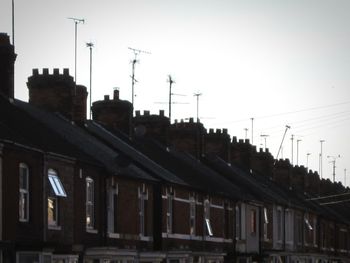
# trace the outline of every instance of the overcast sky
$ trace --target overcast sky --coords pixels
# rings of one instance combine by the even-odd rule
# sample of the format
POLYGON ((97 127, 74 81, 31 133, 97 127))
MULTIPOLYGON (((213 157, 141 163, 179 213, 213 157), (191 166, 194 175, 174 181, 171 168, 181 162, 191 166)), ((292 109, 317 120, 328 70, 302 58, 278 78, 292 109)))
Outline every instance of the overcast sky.
MULTIPOLYGON (((148 110, 156 114, 160 108, 167 112, 168 106, 156 102, 168 102, 167 75, 171 75, 176 82, 172 92, 188 96, 173 96, 173 100, 184 104, 173 104, 172 116, 177 119, 196 117, 196 98, 192 95, 196 92, 202 93, 199 102, 199 115, 206 128, 228 128, 230 135, 239 139, 247 137, 251 140, 253 117, 253 143, 258 147, 264 147, 263 135, 270 135, 266 138, 267 146, 276 158, 286 125, 290 125, 283 146, 283 152, 279 157, 292 159, 292 146, 291 135, 294 134, 293 163, 297 163, 297 140, 299 140, 298 162, 304 166, 309 152, 309 169, 319 170, 320 140, 326 140, 323 144, 323 177, 332 178, 331 156, 341 155, 336 162, 336 181, 344 182, 345 168, 350 175, 350 73, 350 1, 346 0, 190 0, 101 0, 97 1, 69 0, 15 0, 15 47, 18 55, 16 63, 16 98, 28 100, 26 82, 33 68, 68 68, 74 77, 74 23, 66 17, 84 18, 87 23, 78 25, 78 57, 77 82, 89 87, 89 52, 84 43, 92 41, 95 45, 93 52, 93 84, 92 101, 101 100, 105 94, 112 95, 113 87, 119 87, 121 98, 131 100, 131 62, 133 54, 127 47, 148 51, 152 54, 140 54, 136 67, 135 110, 148 110)), ((11 0, 5 0, 0 2, 0 31, 11 34, 11 0)), ((346 183, 350 185, 350 176, 346 183)))

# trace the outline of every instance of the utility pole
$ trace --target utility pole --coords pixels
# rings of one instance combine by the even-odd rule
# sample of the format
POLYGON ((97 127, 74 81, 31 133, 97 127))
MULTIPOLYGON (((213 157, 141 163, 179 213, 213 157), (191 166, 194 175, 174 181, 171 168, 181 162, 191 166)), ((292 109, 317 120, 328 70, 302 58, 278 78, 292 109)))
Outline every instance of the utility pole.
POLYGON ((171 75, 168 75, 169 89, 169 120, 171 124, 171 112, 172 96, 172 84, 176 83, 175 82, 172 78, 171 75))
POLYGON ((76 84, 77 82, 77 25, 81 23, 84 24, 85 22, 85 20, 84 19, 68 17, 70 18, 67 18, 73 20, 75 27, 75 42, 74 46, 75 44, 74 53, 75 58, 74 61, 75 61, 74 63, 75 71, 74 80, 76 84))
POLYGON ((91 109, 92 103, 92 49, 94 46, 95 45, 91 42, 87 42, 89 43, 86 43, 86 45, 89 49, 90 53, 90 84, 89 82, 90 86, 89 103, 90 121, 92 118, 92 113, 91 109))
POLYGON ((303 140, 300 139, 297 139, 297 157, 296 155, 297 160, 297 164, 298 166, 298 162, 299 150, 299 142, 303 140))
POLYGON ((267 147, 266 144, 267 137, 270 135, 265 134, 261 134, 263 135, 259 135, 264 139, 264 144, 265 152, 267 147))
POLYGON ((278 157, 282 147, 284 139, 285 139, 285 136, 288 130, 288 129, 292 128, 290 126, 286 125, 285 131, 278 151, 275 161, 274 165, 278 159, 278 157))
POLYGON ((324 140, 320 140, 320 146, 321 146, 320 150, 319 165, 319 169, 321 180, 323 177, 323 143, 326 141, 324 140))
POLYGON ((131 75, 132 83, 132 100, 133 112, 134 110, 134 99, 135 95, 134 92, 135 82, 137 82, 137 80, 135 78, 135 66, 137 62, 138 62, 137 57, 140 53, 148 54, 152 54, 150 52, 137 49, 129 47, 127 48, 132 51, 133 51, 134 55, 134 58, 131 63, 132 63, 132 77, 131 75))
POLYGON ((199 116, 199 96, 203 95, 201 94, 203 93, 196 93, 193 95, 197 97, 196 98, 197 106, 196 105, 197 109, 197 123, 201 122, 200 121, 199 116))
POLYGON ((335 172, 336 164, 336 160, 342 156, 338 155, 339 156, 327 156, 327 158, 332 158, 332 161, 329 162, 332 163, 333 171, 333 184, 335 181, 335 177, 336 173, 335 172))

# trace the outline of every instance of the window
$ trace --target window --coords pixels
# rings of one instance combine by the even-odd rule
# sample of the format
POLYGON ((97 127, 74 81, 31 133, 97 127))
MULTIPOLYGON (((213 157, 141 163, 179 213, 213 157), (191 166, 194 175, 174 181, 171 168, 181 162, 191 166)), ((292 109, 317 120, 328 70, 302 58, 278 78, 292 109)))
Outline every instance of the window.
POLYGON ((266 207, 263 208, 264 218, 264 225, 263 223, 264 230, 263 228, 264 234, 264 239, 267 240, 268 238, 268 222, 269 224, 268 215, 268 211, 266 207))
POLYGON ((241 209, 240 205, 236 205, 235 208, 235 232, 236 240, 240 240, 241 238, 241 209))
POLYGON ((20 163, 19 170, 19 221, 26 222, 30 221, 29 220, 29 169, 27 165, 23 163, 20 163))
POLYGON ((167 194, 167 228, 167 233, 172 233, 173 231, 173 203, 174 195, 172 191, 172 189, 171 188, 167 194))
POLYGON ((256 235, 257 229, 256 230, 257 220, 257 214, 255 209, 251 209, 250 212, 250 230, 252 235, 256 235))
POLYGON ((229 239, 230 237, 230 227, 229 204, 225 202, 224 205, 224 238, 229 239))
POLYGON ((140 224, 140 234, 143 236, 147 236, 147 206, 148 194, 146 190, 145 185, 143 185, 142 190, 142 192, 140 188, 139 191, 139 206, 140 224))
POLYGON ((283 232, 282 227, 282 210, 281 208, 277 208, 277 241, 280 242, 282 241, 282 230, 283 232))
POLYGON ((54 227, 59 225, 59 201, 58 197, 65 197, 67 196, 63 186, 58 176, 56 171, 52 169, 48 169, 48 177, 51 187, 52 190, 48 192, 47 207, 48 227, 54 227))
POLYGON ((196 204, 195 199, 194 197, 190 197, 190 233, 191 235, 195 235, 195 231, 196 215, 196 204))
POLYGON ((94 209, 94 181, 92 178, 88 177, 86 179, 86 227, 89 229, 93 229, 95 224, 94 209))
POLYGON ((49 169, 48 174, 48 178, 50 182, 52 188, 56 196, 66 197, 67 196, 62 184, 60 180, 57 175, 56 171, 49 169))
POLYGON ((205 225, 207 230, 207 234, 210 236, 213 236, 213 233, 210 222, 210 202, 207 198, 204 202, 204 211, 205 225))
POLYGON ((296 236, 297 244, 300 245, 302 244, 303 232, 302 222, 302 218, 300 214, 299 213, 296 217, 296 225, 297 229, 296 233, 297 237, 296 236))
POLYGON ((58 201, 56 197, 48 197, 48 201, 47 205, 48 205, 47 209, 48 213, 48 225, 51 226, 57 226, 58 224, 58 203, 57 203, 58 201))
POLYGON ((108 201, 107 205, 108 211, 108 232, 111 233, 117 233, 117 224, 118 204, 118 185, 113 185, 113 183, 110 183, 108 187, 109 187, 108 192, 108 201))
POLYGON ((285 211, 285 225, 286 231, 285 229, 286 237, 286 242, 291 243, 293 242, 293 215, 291 210, 287 209, 285 211))

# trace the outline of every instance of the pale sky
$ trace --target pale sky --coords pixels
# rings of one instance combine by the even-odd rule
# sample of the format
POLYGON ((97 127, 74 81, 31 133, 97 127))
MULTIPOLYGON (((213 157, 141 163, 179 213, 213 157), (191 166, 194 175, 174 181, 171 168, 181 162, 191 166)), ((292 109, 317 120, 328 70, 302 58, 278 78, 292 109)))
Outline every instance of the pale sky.
MULTIPOLYGON (((84 43, 92 41, 95 45, 93 52, 93 68, 92 101, 101 100, 105 94, 112 95, 113 87, 119 87, 122 99, 131 100, 131 62, 133 54, 127 47, 148 51, 152 54, 141 54, 136 68, 135 109, 158 113, 158 109, 164 109, 167 115, 168 105, 155 103, 168 101, 167 75, 171 75, 176 82, 172 92, 188 96, 173 96, 173 101, 189 104, 173 104, 172 117, 178 119, 196 116, 196 100, 193 94, 198 91, 203 94, 199 101, 199 114, 206 128, 228 128, 230 135, 244 139, 248 128, 247 138, 252 139, 251 118, 254 118, 253 142, 258 148, 264 146, 263 134, 269 135, 266 140, 267 146, 275 157, 285 129, 285 125, 290 125, 283 146, 283 153, 280 157, 292 159, 291 135, 294 134, 293 163, 297 163, 297 140, 299 140, 298 163, 306 166, 306 157, 309 152, 309 168, 319 171, 320 140, 326 140, 323 144, 323 178, 332 178, 331 156, 342 156, 336 160, 336 181, 344 181, 345 169, 350 176, 350 94, 348 90, 350 83, 350 1, 346 0, 154 0, 100 0, 96 1, 70 0, 15 0, 15 47, 18 55, 16 63, 16 98, 28 101, 26 82, 33 68, 69 68, 74 77, 74 23, 66 17, 84 18, 87 23, 78 25, 78 56, 77 83, 89 87, 89 52, 84 43)), ((0 4, 0 31, 11 35, 11 0, 3 0, 0 4)), ((350 185, 349 175, 346 184, 350 185)))

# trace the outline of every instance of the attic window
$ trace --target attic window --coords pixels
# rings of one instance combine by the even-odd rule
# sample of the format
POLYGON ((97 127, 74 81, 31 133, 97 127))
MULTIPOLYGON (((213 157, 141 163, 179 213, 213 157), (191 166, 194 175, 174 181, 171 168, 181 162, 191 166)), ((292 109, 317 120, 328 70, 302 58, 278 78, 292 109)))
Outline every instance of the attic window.
POLYGON ((313 228, 310 223, 308 219, 309 218, 305 218, 304 220, 306 225, 311 232, 313 229, 313 228))
POLYGON ((57 174, 54 170, 50 169, 49 168, 48 174, 48 178, 52 188, 56 196, 67 197, 66 193, 62 184, 57 174))
POLYGON ((206 225, 206 226, 208 233, 209 236, 213 236, 212 228, 211 227, 210 220, 209 219, 205 219, 206 225))

